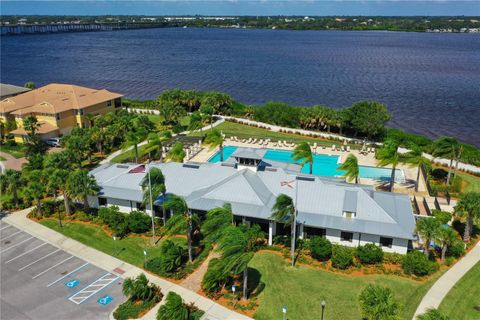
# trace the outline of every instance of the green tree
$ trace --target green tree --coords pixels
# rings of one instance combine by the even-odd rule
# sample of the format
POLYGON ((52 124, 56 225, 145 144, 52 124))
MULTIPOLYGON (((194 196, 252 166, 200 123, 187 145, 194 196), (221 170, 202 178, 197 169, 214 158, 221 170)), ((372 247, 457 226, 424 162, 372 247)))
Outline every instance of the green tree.
POLYGON ((131 131, 127 132, 126 137, 126 139, 123 145, 124 148, 134 147, 135 157, 135 163, 138 163, 138 144, 139 144, 144 141, 147 137, 147 132, 145 128, 141 127, 135 131, 131 131))
POLYGON ((84 209, 85 211, 89 211, 88 196, 95 196, 100 189, 95 179, 87 170, 78 169, 72 172, 68 177, 67 182, 67 188, 71 196, 75 199, 83 201, 84 209))
POLYGON ((449 320, 451 319, 447 316, 443 314, 437 309, 428 309, 427 312, 421 315, 417 316, 417 320, 449 320))
POLYGON ((455 230, 449 227, 447 227, 441 226, 437 232, 434 236, 435 241, 440 245, 441 249, 441 260, 443 261, 445 260, 445 256, 448 248, 456 243, 457 239, 457 234, 455 230))
POLYGON ((223 156, 223 148, 224 138, 222 134, 219 130, 213 130, 208 132, 204 141, 205 144, 209 145, 212 149, 216 147, 220 148, 219 149, 220 155, 220 160, 222 163, 224 159, 223 156))
POLYGON ((183 162, 184 158, 185 158, 186 154, 183 148, 183 144, 180 142, 176 142, 173 147, 169 150, 167 154, 167 158, 175 162, 183 162))
POLYGON ((398 151, 399 146, 399 142, 395 140, 386 140, 381 148, 377 152, 378 166, 384 166, 391 165, 392 167, 390 180, 389 191, 393 192, 395 180, 395 176, 396 168, 399 164, 406 161, 405 156, 398 151))
POLYGON ((186 114, 185 110, 182 106, 178 105, 171 101, 168 101, 158 100, 158 109, 160 114, 163 118, 164 119, 164 123, 168 125, 174 125, 178 123, 179 123, 180 118, 186 114))
POLYGON ((203 97, 201 101, 201 106, 209 106, 213 109, 213 113, 221 114, 225 114, 227 115, 231 113, 231 107, 233 103, 232 99, 229 95, 219 92, 212 91, 204 93, 203 97))
POLYGON ((359 298, 359 302, 363 317, 368 320, 400 320, 400 305, 396 301, 392 291, 390 288, 370 284, 361 291, 359 298))
POLYGON ((41 126, 37 119, 36 115, 29 115, 23 119, 23 127, 27 134, 27 156, 38 154, 43 154, 46 150, 45 144, 41 141, 38 133, 41 126))
POLYGON ((36 204, 37 214, 42 217, 42 213, 41 200, 43 198, 45 190, 43 185, 38 181, 30 181, 27 185, 25 191, 24 189, 24 194, 26 193, 27 194, 34 199, 36 204))
POLYGON ((293 202, 292 198, 284 194, 280 194, 277 198, 275 203, 272 209, 272 214, 270 218, 278 222, 282 223, 286 226, 291 226, 291 251, 292 267, 295 263, 295 246, 296 238, 295 240, 296 217, 296 209, 293 202))
POLYGON ((165 226, 168 234, 177 233, 178 230, 184 229, 185 221, 186 223, 186 229, 188 250, 188 254, 189 262, 193 262, 192 239, 193 225, 193 221, 192 214, 185 199, 177 195, 171 194, 166 204, 167 208, 173 209, 175 215, 176 213, 178 218, 170 218, 169 222, 166 223, 165 226))
POLYGON ((216 208, 209 210, 206 214, 206 218, 201 227, 201 231, 202 233, 208 241, 216 242, 222 235, 226 227, 233 224, 233 215, 230 204, 226 204, 222 207, 216 208))
POLYGON ((348 110, 349 119, 352 127, 356 132, 360 132, 365 134, 370 140, 370 138, 379 134, 384 130, 385 125, 390 119, 390 115, 385 105, 379 102, 361 101, 351 106, 348 110))
POLYGON ((20 172, 12 169, 6 169, 4 174, 6 186, 6 190, 7 192, 12 194, 13 200, 14 203, 17 208, 19 204, 19 200, 18 193, 20 189, 23 185, 23 182, 22 177, 20 172))
POLYGON ((222 260, 225 260, 225 267, 227 271, 236 275, 242 273, 243 273, 243 299, 248 300, 248 265, 253 257, 256 250, 258 241, 264 238, 263 233, 258 225, 254 225, 249 228, 245 225, 239 227, 233 226, 229 226, 224 232, 218 242, 219 250, 222 254, 222 260))
POLYGON ((341 170, 345 171, 344 177, 345 176, 347 180, 354 180, 356 184, 358 183, 359 173, 359 169, 358 160, 356 156, 350 153, 342 164, 337 170, 341 170))
POLYGON ((24 85, 25 88, 32 89, 30 90, 36 89, 36 86, 34 82, 26 82, 24 85))
POLYGON ((416 228, 417 232, 423 240, 424 244, 424 252, 427 257, 429 256, 430 243, 432 239, 434 239, 438 234, 439 230, 441 227, 440 223, 436 218, 422 218, 417 221, 416 228))
POLYGON ((198 111, 196 111, 191 114, 189 123, 188 130, 193 131, 195 131, 201 129, 203 126, 204 120, 201 113, 198 111))
POLYGON ((92 141, 89 132, 85 129, 78 127, 74 127, 68 136, 62 139, 62 142, 71 159, 79 168, 82 167, 82 162, 87 159, 91 160, 92 150, 92 141))
POLYGON ((158 289, 155 285, 149 283, 149 281, 143 272, 135 278, 128 278, 124 280, 122 287, 122 291, 125 296, 134 301, 141 300, 145 301, 149 301, 153 299, 157 293, 158 289))
POLYGON ((152 132, 148 134, 147 139, 148 142, 145 148, 145 153, 146 151, 149 155, 153 152, 160 161, 162 158, 162 153, 163 139, 159 134, 152 132))
POLYGON ((180 320, 191 320, 190 315, 189 309, 187 307, 183 302, 181 296, 177 294, 172 291, 170 291, 167 296, 164 304, 160 306, 157 315, 157 320, 173 320, 171 319, 180 320))
POLYGON ((296 161, 300 161, 301 165, 303 166, 308 163, 309 165, 309 173, 312 174, 313 172, 313 166, 314 156, 308 143, 304 142, 302 142, 296 146, 292 154, 292 159, 296 161))
POLYGON ((207 123, 210 123, 211 130, 213 130, 213 116, 215 112, 215 111, 213 107, 209 105, 203 105, 202 103, 202 105, 199 110, 199 111, 204 119, 207 123))
POLYGON ((465 228, 464 233, 463 240, 466 242, 470 241, 471 235, 473 230, 473 226, 474 220, 480 220, 480 192, 468 192, 461 195, 460 199, 455 207, 455 213, 457 216, 466 218, 465 228))
POLYGON ((449 185, 450 183, 452 169, 453 165, 453 161, 459 156, 460 150, 460 145, 458 141, 454 138, 445 136, 438 139, 434 142, 433 157, 442 157, 450 160, 448 173, 447 180, 446 184, 449 185))
MULTIPOLYGON (((162 196, 162 208, 163 220, 164 226, 166 222, 166 189, 165 178, 162 172, 159 168, 149 166, 150 176, 150 181, 152 189, 152 197, 154 202, 157 197, 160 193, 162 196)), ((150 204, 149 178, 147 173, 142 180, 141 184, 143 193, 143 204, 150 204)), ((152 210, 153 213, 153 207, 152 210)))
POLYGON ((415 145, 411 145, 410 147, 410 151, 405 154, 405 162, 413 166, 417 166, 417 174, 415 186, 415 191, 418 192, 419 183, 420 181, 420 177, 421 167, 424 165, 428 165, 430 164, 430 160, 429 160, 423 156, 423 152, 420 147, 419 147, 415 145))

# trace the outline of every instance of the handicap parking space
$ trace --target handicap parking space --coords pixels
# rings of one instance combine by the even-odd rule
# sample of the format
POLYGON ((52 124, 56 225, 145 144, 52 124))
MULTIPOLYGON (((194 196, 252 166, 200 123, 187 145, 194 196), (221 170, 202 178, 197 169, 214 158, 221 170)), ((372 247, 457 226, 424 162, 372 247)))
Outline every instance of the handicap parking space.
POLYGON ((2 221, 0 233, 1 288, 1 318, 10 319, 107 319, 110 312, 124 300, 121 288, 123 280, 116 274, 97 267, 81 259, 8 225, 2 221), (5 241, 1 241, 3 237, 8 237, 5 241))

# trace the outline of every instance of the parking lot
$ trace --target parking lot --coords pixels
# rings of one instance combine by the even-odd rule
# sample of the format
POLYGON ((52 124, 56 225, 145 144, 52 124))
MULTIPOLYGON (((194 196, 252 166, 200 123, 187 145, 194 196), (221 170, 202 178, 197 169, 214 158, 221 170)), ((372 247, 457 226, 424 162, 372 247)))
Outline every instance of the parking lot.
POLYGON ((110 312, 125 299, 122 293, 122 280, 119 275, 102 269, 51 245, 0 220, 0 297, 0 319, 53 319, 57 320, 70 319, 107 319, 110 312))

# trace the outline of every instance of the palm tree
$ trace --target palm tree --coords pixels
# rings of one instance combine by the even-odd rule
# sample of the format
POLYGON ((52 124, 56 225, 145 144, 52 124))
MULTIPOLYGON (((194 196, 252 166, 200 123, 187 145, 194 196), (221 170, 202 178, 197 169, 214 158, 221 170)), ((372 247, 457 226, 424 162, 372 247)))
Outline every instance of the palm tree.
POLYGON ((456 139, 451 137, 446 136, 442 137, 435 141, 434 145, 433 156, 436 157, 443 157, 450 160, 449 167, 446 184, 449 185, 450 183, 451 174, 453 163, 453 161, 459 157, 460 151, 460 144, 456 139))
POLYGON ((165 303, 160 306, 157 316, 157 320, 169 320, 173 319, 180 320, 191 320, 189 309, 185 305, 180 295, 172 291, 170 291, 165 299, 165 303))
POLYGON ((420 178, 421 167, 430 163, 430 160, 429 160, 423 156, 423 153, 421 149, 417 146, 410 146, 410 151, 405 154, 405 161, 413 166, 417 166, 417 175, 415 187, 415 191, 418 192, 418 190, 420 178))
POLYGON ((137 300, 148 301, 152 300, 155 296, 158 290, 154 284, 149 284, 149 281, 143 272, 134 279, 130 278, 125 279, 122 289, 123 294, 128 297, 132 300, 136 301, 137 300))
POLYGON ((25 88, 31 89, 33 89, 31 90, 36 89, 36 84, 34 82, 28 81, 30 82, 26 82, 24 85, 25 88))
POLYGON ((19 201, 18 193, 19 189, 23 186, 22 180, 21 173, 18 171, 11 169, 7 169, 5 172, 5 176, 6 188, 7 192, 11 193, 16 207, 18 207, 19 201))
POLYGON ((400 305, 396 302, 392 290, 389 288, 370 284, 360 293, 359 302, 363 317, 368 320, 400 320, 400 305))
POLYGON ((253 257, 257 247, 257 242, 263 238, 263 233, 258 225, 255 225, 249 228, 245 225, 240 227, 230 226, 226 229, 218 242, 219 250, 222 254, 222 258, 225 262, 226 271, 230 272, 236 275, 243 272, 243 299, 248 300, 248 265, 253 257))
POLYGON ((455 243, 457 239, 457 233, 452 228, 448 227, 441 226, 437 232, 434 236, 435 241, 439 243, 441 248, 441 260, 443 261, 445 258, 446 253, 448 248, 449 247, 455 243))
POLYGON ((209 145, 212 149, 216 147, 220 148, 219 149, 220 157, 220 161, 223 162, 223 144, 224 140, 223 136, 219 130, 213 130, 209 132, 208 132, 204 141, 205 144, 209 145))
POLYGON ((178 218, 171 218, 165 226, 169 233, 176 233, 179 229, 184 229, 183 227, 186 221, 188 253, 189 262, 193 262, 192 241, 193 221, 191 212, 184 198, 173 194, 171 194, 166 204, 167 208, 173 209, 174 212, 179 213, 178 218))
POLYGON ((173 147, 168 151, 167 155, 169 159, 175 162, 183 162, 184 159, 186 155, 185 151, 183 149, 183 144, 180 142, 176 142, 173 147))
POLYGON ((30 181, 28 184, 24 193, 27 193, 35 200, 36 204, 37 212, 38 216, 42 216, 41 200, 44 194, 44 186, 38 181, 30 181))
POLYGON ((153 132, 152 132, 148 134, 147 138, 148 144, 146 145, 145 152, 149 153, 149 155, 152 151, 156 151, 159 160, 163 159, 162 158, 162 140, 158 134, 153 132))
POLYGON ((431 240, 437 236, 438 232, 441 227, 440 222, 435 218, 422 218, 417 221, 416 227, 416 231, 424 241, 424 252, 427 257, 429 256, 429 252, 430 244, 431 240))
POLYGON ((303 166, 308 163, 310 167, 309 172, 311 175, 313 172, 313 154, 310 147, 308 143, 304 142, 298 144, 294 150, 292 154, 292 159, 296 161, 300 161, 301 165, 303 166))
POLYGON ((405 161, 405 157, 398 150, 399 146, 399 142, 395 140, 391 139, 385 141, 383 147, 377 151, 377 158, 379 161, 378 166, 384 166, 391 165, 392 167, 391 176, 390 180, 389 191, 392 192, 394 188, 395 178, 395 173, 397 165, 405 161))
POLYGON ((466 242, 470 241, 471 236, 473 228, 474 219, 480 219, 480 192, 468 192, 461 195, 460 199, 455 207, 455 214, 460 217, 465 217, 466 219, 465 229, 463 239, 466 242))
POLYGON ((135 157, 135 162, 138 163, 138 144, 142 142, 146 139, 147 135, 147 130, 142 127, 141 127, 136 130, 138 131, 131 131, 127 132, 126 137, 126 139, 124 143, 124 148, 127 148, 132 146, 134 147, 135 157))
POLYGON ((25 117, 23 121, 23 126, 28 135, 30 139, 33 139, 37 134, 40 127, 40 125, 35 115, 30 115, 26 117, 25 117))
POLYGON ((69 175, 67 182, 67 187, 74 199, 81 199, 83 202, 85 212, 89 210, 88 196, 95 196, 100 189, 95 179, 87 170, 78 169, 69 175))
POLYGON ((233 224, 233 215, 232 210, 230 204, 226 204, 222 207, 216 208, 209 210, 206 214, 206 218, 201 227, 201 231, 202 233, 208 241, 215 242, 221 237, 226 227, 233 224))
POLYGON ((284 223, 285 226, 291 226, 291 251, 292 267, 295 263, 295 243, 296 213, 296 209, 293 202, 292 198, 284 194, 280 194, 277 198, 275 203, 272 209, 272 214, 270 218, 278 222, 284 223))
POLYGON ((343 163, 337 170, 341 170, 345 171, 344 177, 345 176, 347 180, 354 180, 356 185, 358 183, 359 173, 359 169, 358 160, 356 156, 350 153, 343 163))
POLYGON ((190 117, 190 122, 188 128, 188 130, 193 131, 199 130, 203 125, 203 120, 204 120, 201 113, 198 111, 196 111, 192 113, 190 117))
MULTIPOLYGON (((150 175, 150 181, 152 189, 152 194, 155 199, 159 195, 157 194, 162 194, 162 206, 163 220, 164 226, 166 222, 166 189, 165 178, 162 172, 159 168, 153 167, 149 167, 150 175)), ((142 180, 141 184, 143 193, 143 200, 144 204, 149 203, 150 199, 149 180, 148 173, 142 180)), ((151 208, 151 209, 153 213, 153 208, 151 208)))

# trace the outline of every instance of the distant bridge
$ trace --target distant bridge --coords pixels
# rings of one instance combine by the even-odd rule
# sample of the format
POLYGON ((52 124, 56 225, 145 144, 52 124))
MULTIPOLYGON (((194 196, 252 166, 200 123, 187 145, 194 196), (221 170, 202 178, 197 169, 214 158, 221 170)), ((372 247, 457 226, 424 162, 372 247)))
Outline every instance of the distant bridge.
POLYGON ((1 25, 0 27, 2 36, 7 35, 34 34, 56 33, 69 32, 82 32, 105 31, 148 28, 159 28, 168 26, 163 22, 141 22, 137 23, 131 22, 126 22, 122 23, 80 23, 76 24, 72 23, 66 24, 30 24, 8 25, 1 25))

